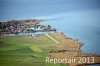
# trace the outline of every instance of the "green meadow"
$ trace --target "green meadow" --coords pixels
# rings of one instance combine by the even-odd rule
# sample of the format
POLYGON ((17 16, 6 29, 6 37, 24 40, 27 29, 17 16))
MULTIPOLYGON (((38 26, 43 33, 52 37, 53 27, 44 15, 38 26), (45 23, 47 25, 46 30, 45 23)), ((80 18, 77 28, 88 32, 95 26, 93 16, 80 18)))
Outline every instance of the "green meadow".
POLYGON ((46 36, 45 35, 33 36, 27 35, 24 35, 20 36, 0 36, 0 66, 66 66, 63 64, 58 64, 60 63, 55 64, 51 63, 46 63, 45 60, 46 58, 44 57, 48 57, 48 54, 51 49, 49 48, 43 47, 44 46, 49 46, 53 44, 55 44, 55 42, 54 42, 46 36), (43 48, 41 48, 42 46, 43 48))

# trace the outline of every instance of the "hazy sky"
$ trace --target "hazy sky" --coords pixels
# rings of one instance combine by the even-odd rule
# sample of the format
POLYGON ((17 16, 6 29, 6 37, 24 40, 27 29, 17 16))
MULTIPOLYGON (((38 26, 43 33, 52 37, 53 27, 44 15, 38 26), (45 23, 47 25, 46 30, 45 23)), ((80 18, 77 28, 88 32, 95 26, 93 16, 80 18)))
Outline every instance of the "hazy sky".
POLYGON ((100 0, 0 0, 0 19, 19 19, 28 18, 32 18, 41 16, 45 16, 57 14, 61 13, 74 11, 87 10, 91 10, 100 9, 100 0))

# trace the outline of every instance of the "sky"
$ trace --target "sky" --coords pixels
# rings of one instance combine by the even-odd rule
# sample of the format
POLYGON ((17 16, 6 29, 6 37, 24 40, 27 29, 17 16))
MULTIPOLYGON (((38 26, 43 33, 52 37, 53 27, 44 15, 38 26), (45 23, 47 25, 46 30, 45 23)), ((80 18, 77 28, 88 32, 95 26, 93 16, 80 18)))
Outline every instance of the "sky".
POLYGON ((89 10, 100 9, 100 0, 0 0, 0 20, 7 19, 20 19, 33 18, 41 16, 45 16, 57 14, 67 12, 78 11, 89 10))

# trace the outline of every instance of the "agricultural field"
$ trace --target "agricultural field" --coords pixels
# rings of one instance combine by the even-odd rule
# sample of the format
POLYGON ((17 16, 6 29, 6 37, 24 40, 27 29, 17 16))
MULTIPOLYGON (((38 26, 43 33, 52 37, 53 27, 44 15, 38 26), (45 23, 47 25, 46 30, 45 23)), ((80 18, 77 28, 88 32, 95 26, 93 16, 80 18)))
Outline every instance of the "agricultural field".
POLYGON ((45 61, 45 57, 47 57, 50 50, 52 50, 49 46, 55 45, 57 43, 55 42, 51 39, 43 34, 41 35, 36 35, 32 36, 28 35, 14 36, 0 36, 0 66, 66 66, 65 64, 61 64, 57 63, 57 64, 50 63, 46 63, 45 61))

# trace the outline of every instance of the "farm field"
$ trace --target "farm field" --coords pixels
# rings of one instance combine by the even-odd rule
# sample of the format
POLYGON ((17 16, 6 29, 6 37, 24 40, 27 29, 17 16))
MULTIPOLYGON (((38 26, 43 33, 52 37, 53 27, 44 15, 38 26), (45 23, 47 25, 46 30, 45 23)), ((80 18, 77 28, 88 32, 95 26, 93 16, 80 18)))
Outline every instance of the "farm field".
POLYGON ((48 48, 48 46, 55 45, 56 43, 46 36, 44 35, 36 35, 32 36, 28 35, 23 35, 19 36, 0 36, 0 66, 42 66, 40 65, 45 66, 67 66, 64 64, 57 64, 59 63, 55 64, 51 63, 46 63, 45 61, 45 57, 47 57, 49 52, 51 49, 52 48, 48 48))

